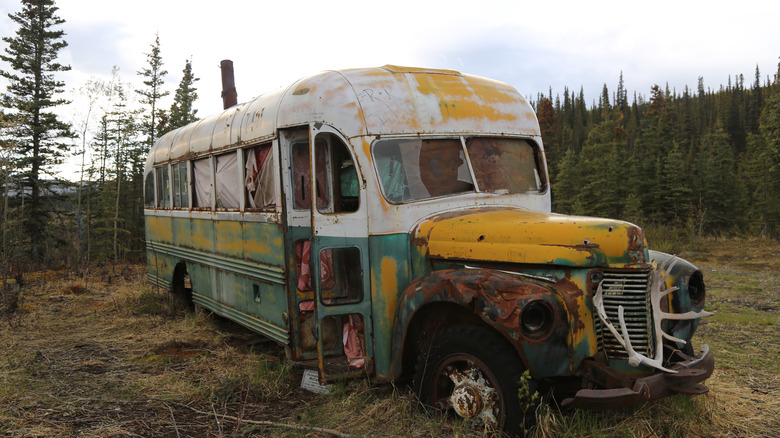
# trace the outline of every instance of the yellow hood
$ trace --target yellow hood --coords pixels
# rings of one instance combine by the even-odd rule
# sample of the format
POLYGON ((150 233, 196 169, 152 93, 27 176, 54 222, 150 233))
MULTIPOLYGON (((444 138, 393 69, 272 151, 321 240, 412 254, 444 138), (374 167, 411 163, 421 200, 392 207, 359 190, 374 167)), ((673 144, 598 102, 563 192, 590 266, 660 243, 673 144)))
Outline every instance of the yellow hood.
POLYGON ((646 263, 648 257, 644 235, 640 228, 628 222, 597 218, 572 216, 517 209, 486 209, 485 208, 441 214, 420 223, 413 234, 413 244, 420 246, 430 258, 536 264, 550 264, 583 267, 623 267, 646 263))

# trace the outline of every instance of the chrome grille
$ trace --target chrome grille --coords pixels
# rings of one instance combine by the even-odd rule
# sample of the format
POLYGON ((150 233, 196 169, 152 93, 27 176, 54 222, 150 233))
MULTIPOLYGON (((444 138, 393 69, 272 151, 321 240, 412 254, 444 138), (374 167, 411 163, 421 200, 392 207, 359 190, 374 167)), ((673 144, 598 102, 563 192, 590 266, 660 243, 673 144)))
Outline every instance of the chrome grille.
MULTIPOLYGON (((613 326, 620 332, 618 308, 623 305, 625 320, 630 340, 635 351, 648 357, 653 357, 654 350, 652 329, 653 325, 650 298, 651 272, 647 271, 636 272, 616 271, 605 271, 602 286, 603 301, 606 314, 613 326)), ((610 331, 605 327, 598 316, 594 314, 596 332, 599 345, 611 358, 628 358, 627 352, 618 342, 610 331)))

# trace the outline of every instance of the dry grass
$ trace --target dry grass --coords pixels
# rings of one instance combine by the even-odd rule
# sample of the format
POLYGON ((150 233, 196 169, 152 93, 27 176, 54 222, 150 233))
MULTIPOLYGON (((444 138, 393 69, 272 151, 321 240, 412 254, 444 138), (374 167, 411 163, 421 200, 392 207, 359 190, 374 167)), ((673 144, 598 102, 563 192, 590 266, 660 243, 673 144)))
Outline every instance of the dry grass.
MULTIPOLYGON (((189 314, 171 306, 166 295, 144 282, 144 267, 123 267, 118 273, 100 272, 88 280, 49 273, 28 280, 20 295, 13 321, 0 320, 0 437, 73 437, 168 436, 172 437, 329 436, 328 430, 355 436, 471 436, 463 424, 422 412, 407 388, 375 387, 362 380, 337 384, 332 395, 324 398, 299 389, 301 371, 285 362, 283 349, 219 318, 189 314)), ((778 305, 780 246, 776 243, 731 240, 703 242, 704 251, 683 254, 704 269, 708 288, 708 306, 717 315, 703 322, 694 342, 711 344, 716 355, 716 372, 707 383, 712 392, 701 397, 673 397, 627 411, 594 413, 540 408, 535 437, 582 436, 634 437, 699 436, 775 436, 780 423, 778 305)))
POLYGON ((384 387, 376 389, 361 381, 338 385, 335 395, 323 398, 298 388, 302 371, 285 362, 283 349, 234 324, 209 315, 196 316, 173 307, 166 294, 145 283, 144 267, 125 267, 120 274, 96 273, 87 287, 64 275, 59 280, 48 275, 45 282, 31 282, 22 292, 23 311, 17 312, 17 325, 0 324, 0 410, 0 436, 16 437, 129 436, 213 437, 232 436, 331 436, 328 431, 371 436, 378 430, 392 430, 392 436, 429 436, 445 434, 453 427, 445 421, 430 420, 405 393, 384 387))
MULTIPOLYGON (((0 347, 5 353, 0 360, 0 430, 7 436, 69 436, 176 435, 177 429, 186 436, 207 436, 199 432, 213 428, 210 418, 187 420, 192 414, 175 412, 175 416, 184 415, 174 429, 171 414, 163 404, 152 399, 169 400, 185 404, 201 404, 222 415, 241 405, 269 403, 276 412, 276 399, 297 392, 288 380, 270 387, 272 380, 263 380, 264 386, 253 385, 253 373, 266 361, 281 363, 279 350, 253 351, 247 347, 253 335, 234 327, 226 327, 207 318, 188 315, 169 306, 164 295, 143 284, 143 267, 133 267, 112 278, 112 284, 101 283, 98 276, 92 279, 89 290, 73 287, 71 279, 49 280, 46 285, 32 285, 24 290, 23 299, 27 306, 17 327, 3 326, 0 347)), ((298 398, 305 400, 309 395, 301 394, 298 398)))

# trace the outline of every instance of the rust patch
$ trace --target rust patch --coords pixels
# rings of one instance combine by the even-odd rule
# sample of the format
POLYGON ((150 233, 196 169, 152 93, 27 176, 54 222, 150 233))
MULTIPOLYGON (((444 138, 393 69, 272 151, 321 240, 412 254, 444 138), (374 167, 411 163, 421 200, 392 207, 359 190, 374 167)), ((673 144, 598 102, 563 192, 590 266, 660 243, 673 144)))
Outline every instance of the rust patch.
MULTIPOLYGON (((495 328, 514 343, 514 347, 523 358, 522 342, 535 343, 544 343, 543 339, 527 339, 521 331, 520 314, 525 304, 535 300, 542 300, 559 294, 552 286, 531 279, 489 269, 458 269, 437 271, 418 280, 407 288, 395 319, 394 325, 396 332, 408 326, 417 309, 428 303, 435 302, 452 302, 471 309, 480 318, 495 328)), ((564 320, 558 312, 553 312, 553 332, 568 330, 568 322, 564 320)), ((570 301, 576 301, 576 297, 571 297, 570 301)))
POLYGON ((570 310, 570 324, 572 329, 576 332, 583 332, 587 329, 586 319, 591 326, 592 324, 592 318, 588 318, 579 311, 580 307, 584 305, 584 299, 583 301, 584 292, 579 286, 570 280, 570 273, 567 269, 567 277, 556 283, 556 289, 560 291, 560 295, 565 302, 566 308, 570 310))
POLYGON ((629 226, 627 230, 628 243, 627 254, 631 262, 636 263, 645 263, 645 254, 647 250, 645 237, 642 229, 636 226, 629 226))

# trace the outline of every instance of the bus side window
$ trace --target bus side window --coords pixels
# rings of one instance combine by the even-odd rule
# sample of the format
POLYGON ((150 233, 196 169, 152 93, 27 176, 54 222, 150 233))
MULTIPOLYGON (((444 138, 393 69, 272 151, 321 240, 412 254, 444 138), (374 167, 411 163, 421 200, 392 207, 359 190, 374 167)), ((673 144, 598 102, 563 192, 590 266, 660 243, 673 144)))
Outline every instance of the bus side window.
POLYGON ((169 169, 167 165, 165 165, 156 169, 157 189, 157 199, 159 208, 171 208, 170 180, 169 179, 169 169))
POLYGON ((145 181, 144 201, 145 200, 144 206, 147 208, 155 208, 155 200, 154 179, 154 175, 153 171, 146 174, 145 181))
POLYGON ((216 178, 217 208, 234 209, 239 208, 239 204, 241 193, 241 189, 238 185, 238 171, 237 156, 236 152, 216 156, 216 178))
POLYGON ((193 198, 194 207, 202 209, 207 209, 211 208, 211 203, 213 186, 211 172, 211 162, 209 157, 204 159, 200 159, 193 162, 194 186, 195 195, 193 198))
POLYGON ((190 184, 187 171, 188 162, 184 162, 180 163, 172 164, 173 188, 173 206, 179 208, 189 208, 189 186, 190 184))
POLYGON ((246 196, 248 208, 255 209, 261 209, 272 208, 276 205, 273 155, 270 144, 247 149, 245 155, 246 159, 245 166, 245 180, 246 196))

